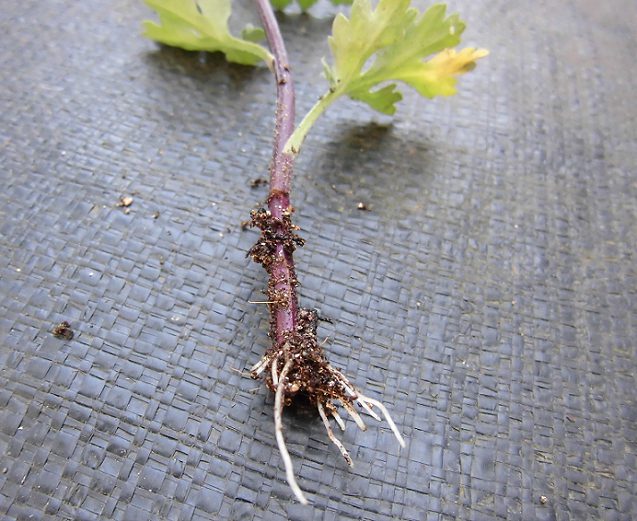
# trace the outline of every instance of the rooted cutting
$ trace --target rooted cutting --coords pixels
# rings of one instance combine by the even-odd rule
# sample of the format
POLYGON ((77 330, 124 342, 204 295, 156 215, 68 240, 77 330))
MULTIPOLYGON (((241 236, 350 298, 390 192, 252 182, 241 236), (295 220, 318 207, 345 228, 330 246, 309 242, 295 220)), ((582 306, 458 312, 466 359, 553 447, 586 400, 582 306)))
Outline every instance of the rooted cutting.
MULTIPOLYGON (((228 28, 231 0, 145 0, 160 15, 160 25, 146 21, 146 35, 158 41, 190 50, 222 51, 228 60, 248 65, 264 60, 274 73, 277 89, 273 156, 270 169, 270 188, 267 207, 252 212, 249 224, 262 232, 249 254, 253 260, 261 264, 270 276, 266 292, 271 317, 269 335, 273 343, 250 371, 254 379, 264 375, 267 387, 275 394, 274 413, 276 439, 285 465, 287 479, 298 500, 307 504, 307 499, 295 480, 291 459, 283 438, 282 412, 298 396, 302 396, 316 408, 330 438, 349 465, 353 464, 348 451, 332 430, 331 417, 343 431, 346 425, 337 410, 342 407, 362 430, 367 429, 356 407, 360 407, 377 421, 385 418, 402 448, 405 442, 385 406, 379 401, 362 394, 343 373, 331 365, 317 337, 317 311, 299 307, 293 252, 304 243, 292 221, 293 208, 289 200, 295 159, 309 130, 323 112, 343 95, 362 102, 385 114, 393 114, 402 97, 395 82, 402 82, 426 97, 454 95, 458 76, 473 69, 476 60, 487 55, 484 49, 465 48, 458 52, 454 50, 465 27, 457 15, 447 16, 445 5, 438 4, 423 12, 410 6, 410 0, 379 0, 375 8, 369 0, 353 0, 350 18, 341 13, 336 16, 328 42, 333 56, 333 67, 324 62, 324 70, 329 87, 295 129, 294 85, 285 46, 276 17, 268 0, 255 0, 271 52, 253 42, 260 30, 246 28, 243 39, 232 35, 228 28)), ((282 9, 291 0, 271 0, 282 9)), ((314 0, 299 0, 299 5, 307 9, 314 0)), ((340 4, 348 0, 331 0, 340 4)))

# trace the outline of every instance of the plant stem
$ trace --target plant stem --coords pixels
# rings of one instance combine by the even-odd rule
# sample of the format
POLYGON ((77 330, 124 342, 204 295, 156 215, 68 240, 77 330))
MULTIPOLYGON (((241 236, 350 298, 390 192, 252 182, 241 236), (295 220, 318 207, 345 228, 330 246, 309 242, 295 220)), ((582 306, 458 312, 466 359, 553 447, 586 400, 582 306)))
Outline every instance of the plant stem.
POLYGON ((268 0, 255 0, 257 5, 274 59, 273 67, 277 86, 277 100, 273 157, 270 167, 270 190, 268 198, 268 211, 261 209, 252 211, 251 225, 261 228, 261 237, 248 253, 255 262, 261 263, 269 274, 267 297, 271 317, 269 333, 273 344, 258 363, 251 368, 251 377, 256 378, 269 368, 265 378, 267 387, 275 393, 274 417, 276 438, 286 470, 286 478, 299 502, 307 505, 307 499, 295 479, 291 460, 283 434, 282 414, 285 406, 291 403, 294 396, 300 394, 316 405, 329 437, 338 448, 348 464, 352 466, 352 460, 342 443, 334 434, 326 414, 326 410, 332 414, 340 426, 344 426, 333 402, 340 403, 363 431, 367 427, 352 405, 356 400, 373 418, 381 419, 371 408, 377 406, 384 415, 400 444, 404 447, 404 440, 383 404, 360 393, 341 372, 331 366, 317 337, 318 313, 314 310, 299 308, 296 290, 297 283, 293 258, 294 247, 304 241, 293 232, 297 229, 291 222, 290 190, 295 158, 310 127, 331 103, 340 96, 341 92, 331 91, 321 98, 304 119, 298 129, 293 132, 295 95, 285 47, 277 21, 268 0), (279 363, 284 365, 279 374, 279 363))
MULTIPOLYGON (((284 151, 284 145, 294 130, 295 108, 295 93, 286 50, 279 26, 271 6, 269 0, 256 0, 257 7, 262 20, 267 39, 274 57, 274 71, 277 88, 277 102, 275 118, 275 133, 273 155, 270 167, 270 190, 268 200, 268 206, 275 227, 274 234, 283 237, 291 234, 289 217, 292 211, 290 200, 291 183, 295 155, 284 151)), ((271 264, 268 270, 270 277, 269 293, 273 292, 282 297, 278 305, 271 305, 272 320, 270 334, 275 344, 282 344, 285 340, 286 333, 294 331, 298 320, 298 301, 295 288, 297 284, 292 253, 292 248, 287 247, 282 241, 278 241, 271 264)), ((279 300, 273 298, 267 300, 279 300)))

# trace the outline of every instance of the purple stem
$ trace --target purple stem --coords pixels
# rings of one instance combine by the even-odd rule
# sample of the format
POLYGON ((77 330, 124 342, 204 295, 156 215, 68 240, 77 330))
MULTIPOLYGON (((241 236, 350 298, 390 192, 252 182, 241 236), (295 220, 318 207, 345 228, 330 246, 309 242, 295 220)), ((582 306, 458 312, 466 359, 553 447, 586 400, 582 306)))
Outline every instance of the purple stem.
MULTIPOLYGON (((255 0, 261 17, 268 42, 274 57, 273 67, 277 86, 277 100, 273 157, 270 169, 270 190, 268 200, 268 207, 274 220, 280 223, 282 235, 291 230, 284 230, 284 216, 291 214, 290 194, 294 160, 294 155, 283 153, 284 146, 294 129, 295 111, 295 98, 294 87, 289 67, 287 53, 277 20, 270 4, 269 0, 255 0)), ((275 344, 282 344, 285 340, 286 332, 294 331, 298 320, 298 301, 296 293, 296 279, 292 252, 281 243, 276 245, 275 257, 270 270, 270 276, 274 283, 275 290, 287 296, 285 305, 271 306, 274 314, 272 337, 275 344)))

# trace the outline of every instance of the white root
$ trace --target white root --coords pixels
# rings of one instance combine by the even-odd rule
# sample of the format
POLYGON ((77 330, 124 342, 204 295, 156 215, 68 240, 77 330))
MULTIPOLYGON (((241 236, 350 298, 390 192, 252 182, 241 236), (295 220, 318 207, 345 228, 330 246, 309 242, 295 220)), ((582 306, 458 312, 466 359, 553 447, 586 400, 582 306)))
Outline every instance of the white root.
POLYGON ((334 434, 328 419, 325 412, 323 405, 319 402, 317 406, 320 415, 326 430, 329 438, 338 448, 347 463, 351 467, 353 467, 353 462, 348 452, 341 442, 334 434))
POLYGON ((277 372, 278 361, 279 357, 277 355, 272 362, 271 367, 271 373, 272 377, 273 385, 276 386, 279 384, 279 376, 277 372))
POLYGON ((334 409, 330 411, 331 415, 333 416, 341 431, 345 431, 345 424, 343 420, 336 410, 334 409))
POLYGON ((338 377, 339 384, 354 398, 356 398, 357 394, 353 387, 343 373, 333 367, 329 366, 329 370, 338 377))
POLYGON ((371 407, 364 401, 359 397, 361 396, 359 393, 357 400, 356 400, 365 410, 368 414, 378 421, 381 421, 381 418, 377 415, 375 411, 373 411, 371 407))
MULTIPOLYGON (((339 382, 343 387, 365 410, 371 416, 378 421, 382 421, 380 417, 370 406, 375 406, 380 409, 402 448, 406 446, 403 438, 386 408, 381 402, 363 395, 353 388, 349 381, 342 372, 337 369, 330 367, 332 373, 339 377, 339 382)), ((346 409, 362 430, 366 430, 363 421, 353 408, 347 403, 343 401, 341 405, 346 409)))
POLYGON ((358 413, 351 405, 351 404, 346 401, 341 401, 342 405, 356 423, 359 428, 363 431, 366 431, 367 427, 358 413))
POLYGON ((250 373, 255 376, 255 377, 260 375, 266 368, 270 360, 270 356, 264 356, 261 360, 254 365, 250 370, 250 373))
POLYGON ((343 382, 340 382, 343 387, 352 397, 356 397, 357 395, 357 394, 353 389, 352 387, 351 387, 347 384, 343 382))
POLYGON ((293 360, 288 360, 284 366, 279 376, 275 396, 274 410, 275 430, 275 434, 280 453, 285 467, 287 480, 295 496, 300 503, 307 505, 308 501, 296 481, 293 471, 292 462, 285 443, 282 430, 283 394, 287 375, 292 365, 293 360))
POLYGON ((381 402, 372 398, 359 394, 359 400, 368 404, 374 406, 378 407, 383 414, 390 427, 399 443, 401 447, 405 448, 406 445, 404 440, 387 409, 381 402))
MULTIPOLYGON (((249 370, 253 376, 258 376, 270 365, 273 385, 275 389, 274 416, 276 441, 286 470, 286 478, 295 496, 300 503, 307 505, 308 501, 295 479, 291 457, 287 449, 283 435, 282 416, 284 405, 284 398, 286 391, 295 391, 289 384, 287 376, 293 365, 293 359, 287 360, 280 372, 278 363, 281 355, 280 351, 263 358, 249 370)), ((368 414, 378 421, 382 421, 381 416, 374 410, 376 406, 388 424, 401 447, 406 447, 405 441, 386 407, 379 401, 364 395, 358 391, 340 371, 328 365, 328 370, 335 376, 335 382, 351 397, 338 400, 360 429, 364 431, 368 428, 354 406, 354 401, 358 403, 368 414)), ((349 466, 353 468, 353 460, 340 439, 336 438, 328 416, 332 416, 343 432, 346 426, 335 405, 329 399, 324 403, 317 403, 317 408, 329 438, 339 451, 349 466)))

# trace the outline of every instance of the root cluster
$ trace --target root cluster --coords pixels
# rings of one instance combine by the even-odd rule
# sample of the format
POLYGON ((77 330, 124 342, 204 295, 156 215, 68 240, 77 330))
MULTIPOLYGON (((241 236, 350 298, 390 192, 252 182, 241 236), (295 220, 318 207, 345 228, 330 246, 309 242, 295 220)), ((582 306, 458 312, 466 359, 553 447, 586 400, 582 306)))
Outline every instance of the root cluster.
POLYGON ((338 411, 340 405, 362 430, 366 430, 366 425, 356 409, 357 405, 376 420, 381 421, 381 417, 374 409, 378 410, 386 420, 401 446, 405 447, 405 442, 385 406, 380 402, 364 395, 352 385, 345 375, 330 364, 321 345, 317 340, 317 326, 319 318, 316 311, 297 307, 294 287, 296 283, 293 266, 289 266, 287 280, 276 278, 274 265, 277 261, 276 248, 282 245, 285 252, 290 255, 297 245, 303 245, 303 240, 294 232, 298 229, 290 221, 291 208, 280 218, 274 218, 269 211, 263 209, 252 212, 250 225, 261 229, 261 237, 248 253, 255 261, 262 264, 271 277, 266 292, 271 315, 270 334, 273 343, 260 361, 251 368, 251 376, 256 379, 264 374, 267 387, 275 394, 274 414, 276 439, 285 465, 287 479, 297 499, 305 505, 307 501, 294 476, 292 462, 283 437, 282 420, 283 409, 291 404, 295 396, 302 396, 317 409, 329 438, 336 446, 349 466, 354 466, 346 447, 335 435, 330 422, 332 417, 341 430, 345 430, 345 424, 338 411), (293 309, 295 317, 293 329, 280 331, 275 318, 277 311, 284 308, 293 309))
POLYGON ((331 416, 341 430, 345 431, 345 424, 338 411, 340 405, 352 418, 361 430, 366 430, 366 425, 356 409, 356 404, 376 420, 381 422, 381 418, 374 409, 378 409, 387 422, 401 446, 405 446, 404 440, 385 406, 380 402, 364 395, 350 383, 346 376, 329 363, 322 347, 317 341, 316 330, 318 319, 317 314, 314 310, 300 309, 297 330, 289 335, 286 341, 280 345, 273 345, 259 362, 251 368, 251 376, 255 379, 265 373, 266 386, 275 393, 274 415, 276 438, 285 465, 287 479, 297 499, 305 505, 307 501, 294 476, 290 457, 286 447, 282 432, 282 413, 284 407, 290 405, 296 395, 301 395, 316 407, 330 439, 338 449, 348 465, 353 466, 352 460, 346 448, 334 433, 330 421, 331 416))

